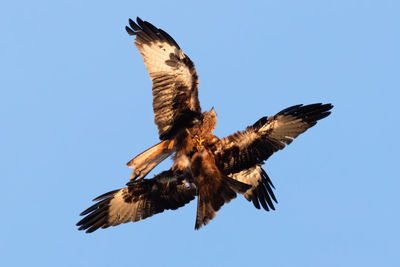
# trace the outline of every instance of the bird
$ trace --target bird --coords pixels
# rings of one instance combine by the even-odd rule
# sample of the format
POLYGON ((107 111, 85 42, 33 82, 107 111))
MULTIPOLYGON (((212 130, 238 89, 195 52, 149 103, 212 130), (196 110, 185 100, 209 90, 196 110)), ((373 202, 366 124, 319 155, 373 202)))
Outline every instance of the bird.
POLYGON ((119 225, 123 223, 139 221, 164 211, 177 209, 197 198, 197 209, 195 223, 196 230, 209 223, 216 215, 222 206, 241 194, 258 209, 275 210, 274 204, 278 203, 273 191, 274 185, 262 166, 271 155, 289 145, 294 139, 316 124, 320 120, 330 115, 333 105, 319 103, 306 105, 298 104, 282 110, 272 117, 265 116, 246 128, 221 139, 213 134, 217 121, 217 115, 214 108, 208 111, 202 111, 198 97, 198 76, 193 62, 182 50, 175 40, 166 32, 137 17, 136 22, 131 19, 125 29, 129 35, 135 38, 134 44, 139 51, 152 81, 153 109, 160 142, 141 153, 127 163, 128 167, 133 168, 132 174, 126 187, 108 192, 94 199, 96 203, 81 213, 82 219, 77 223, 78 229, 90 233, 102 228, 119 225), (173 161, 172 167, 150 178, 145 177, 156 166, 170 156, 173 161))

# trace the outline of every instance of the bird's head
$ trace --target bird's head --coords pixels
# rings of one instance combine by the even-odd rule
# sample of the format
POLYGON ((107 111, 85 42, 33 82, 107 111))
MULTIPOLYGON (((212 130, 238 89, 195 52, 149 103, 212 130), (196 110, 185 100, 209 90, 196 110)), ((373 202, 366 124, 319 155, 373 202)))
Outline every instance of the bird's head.
POLYGON ((207 126, 212 129, 214 129, 217 123, 217 115, 215 111, 214 106, 210 111, 206 112, 203 113, 204 116, 203 120, 203 124, 209 125, 207 126))

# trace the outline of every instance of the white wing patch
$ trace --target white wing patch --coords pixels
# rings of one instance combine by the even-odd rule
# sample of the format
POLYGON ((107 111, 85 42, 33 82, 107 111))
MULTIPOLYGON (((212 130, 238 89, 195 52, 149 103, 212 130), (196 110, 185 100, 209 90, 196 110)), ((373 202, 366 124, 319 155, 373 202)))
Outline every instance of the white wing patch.
POLYGON ((257 165, 253 167, 242 171, 237 173, 228 175, 230 177, 236 180, 246 184, 252 185, 252 187, 246 191, 244 195, 246 199, 250 199, 250 197, 254 188, 256 188, 259 183, 261 179, 261 169, 260 165, 257 165))
POLYGON ((109 225, 114 226, 127 222, 132 221, 137 221, 141 219, 140 214, 137 213, 139 204, 142 203, 139 201, 126 203, 123 197, 128 194, 128 188, 123 188, 115 194, 109 205, 109 217, 108 221, 109 225))
POLYGON ((153 84, 152 90, 153 94, 153 109, 155 116, 155 122, 158 128, 160 140, 170 139, 179 130, 190 124, 193 119, 201 113, 200 104, 198 98, 198 77, 193 62, 186 56, 172 37, 162 30, 155 27, 151 24, 138 18, 136 23, 129 19, 129 24, 131 28, 126 27, 128 34, 136 36, 135 45, 138 49, 143 59, 153 84))
POLYGON ((192 75, 187 67, 181 64, 176 68, 170 66, 166 64, 166 61, 171 59, 170 58, 171 53, 181 60, 185 57, 182 50, 165 42, 161 42, 159 41, 148 44, 143 44, 135 40, 135 44, 142 56, 147 69, 152 79, 161 75, 174 73, 175 78, 179 78, 180 82, 184 82, 184 84, 188 87, 192 86, 193 79, 192 75))

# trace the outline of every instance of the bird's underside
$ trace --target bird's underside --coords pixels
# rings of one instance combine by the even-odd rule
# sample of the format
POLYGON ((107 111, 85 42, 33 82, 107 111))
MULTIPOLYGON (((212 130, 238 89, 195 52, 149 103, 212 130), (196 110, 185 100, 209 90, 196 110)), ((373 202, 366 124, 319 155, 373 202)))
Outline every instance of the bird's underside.
POLYGON ((125 188, 109 192, 94 199, 96 203, 81 213, 84 218, 77 223, 79 230, 85 230, 89 233, 98 229, 141 220, 169 209, 173 210, 183 206, 197 197, 197 210, 195 230, 205 225, 216 216, 216 212, 226 203, 236 197, 237 193, 241 194, 259 210, 261 206, 267 211, 275 209, 273 202, 277 203, 271 180, 261 166, 274 152, 282 149, 302 133, 330 114, 331 104, 296 105, 283 110, 271 117, 263 117, 244 130, 221 139, 212 134, 217 122, 217 116, 214 110, 202 112, 198 98, 198 77, 192 61, 182 51, 174 39, 162 30, 137 18, 137 22, 129 20, 130 27, 126 27, 128 34, 136 36, 135 44, 143 58, 153 84, 153 108, 161 142, 145 151, 126 164, 134 170, 132 176, 125 188), (174 161, 171 168, 149 179, 145 178, 148 173, 161 162, 171 156, 174 161))

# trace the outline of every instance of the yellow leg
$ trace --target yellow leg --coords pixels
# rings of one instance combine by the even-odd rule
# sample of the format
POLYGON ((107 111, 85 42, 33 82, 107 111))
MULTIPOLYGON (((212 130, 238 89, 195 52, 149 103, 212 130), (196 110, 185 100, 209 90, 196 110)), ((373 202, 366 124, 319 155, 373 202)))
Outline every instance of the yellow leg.
POLYGON ((196 141, 196 148, 199 152, 203 147, 202 143, 205 141, 203 138, 199 137, 196 141))

